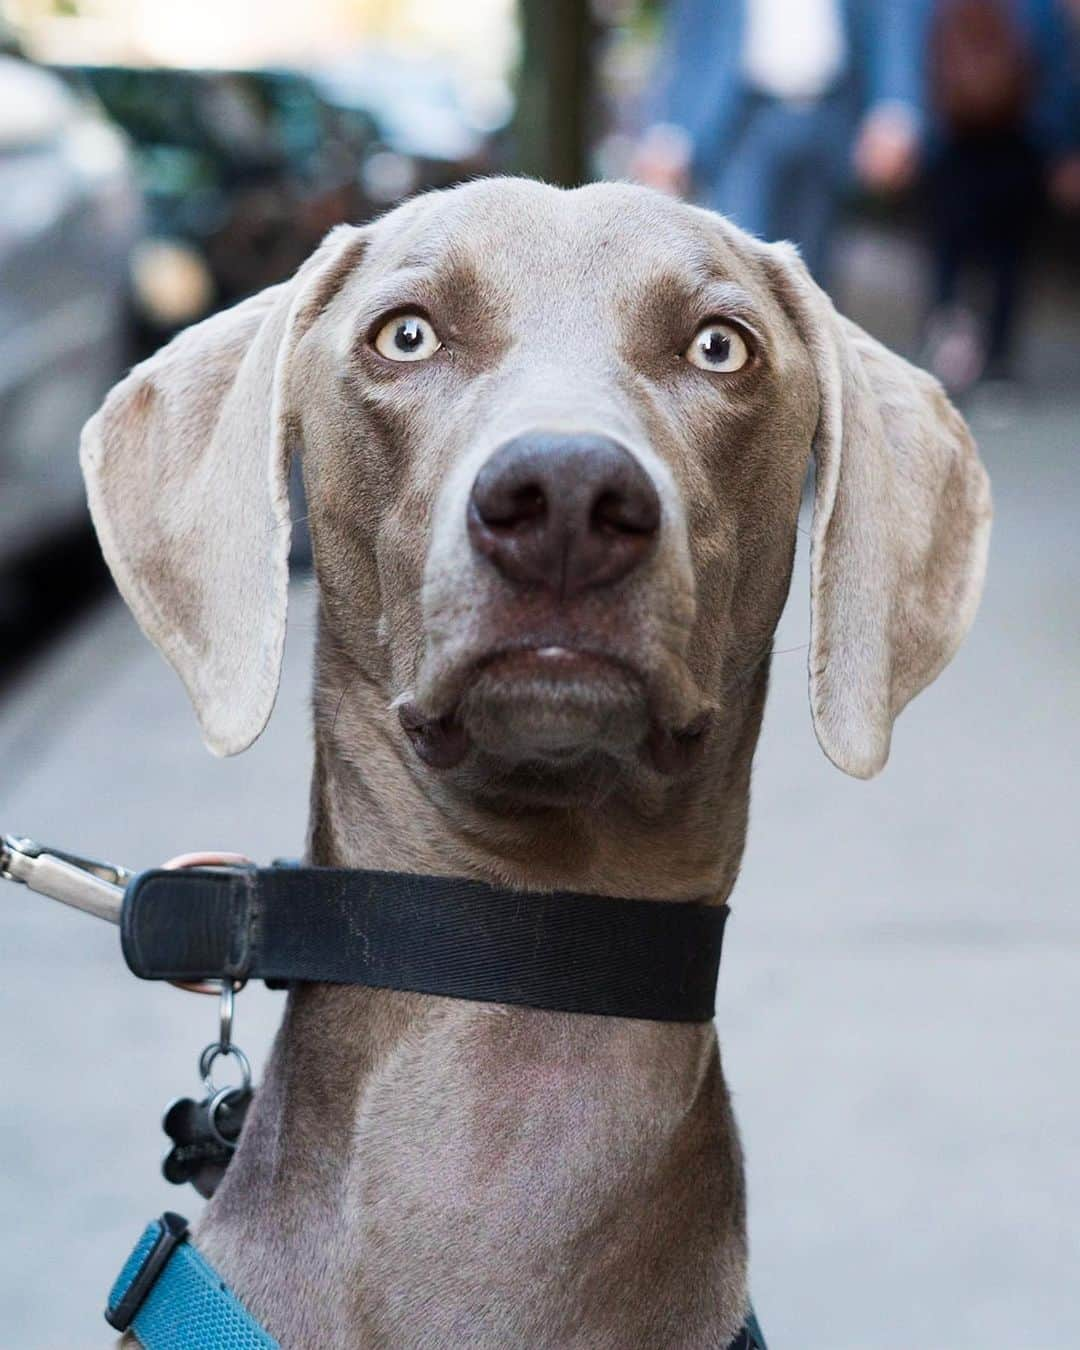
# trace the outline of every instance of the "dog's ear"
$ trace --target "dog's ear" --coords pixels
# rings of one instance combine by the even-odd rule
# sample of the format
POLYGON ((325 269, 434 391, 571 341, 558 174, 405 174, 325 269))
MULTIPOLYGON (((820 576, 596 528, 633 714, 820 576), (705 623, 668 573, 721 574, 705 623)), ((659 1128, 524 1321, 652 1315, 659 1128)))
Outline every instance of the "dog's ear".
POLYGON ((810 700, 817 739, 832 762, 855 777, 869 778, 882 769, 888 757, 893 719, 951 660, 974 617, 984 581, 991 520, 990 486, 967 427, 936 380, 895 355, 837 313, 789 245, 772 245, 767 252, 775 287, 811 354, 819 388, 820 412, 815 442, 816 482, 811 551, 810 700))
POLYGON ((189 329, 135 369, 112 392, 83 430, 80 454, 94 524, 117 585, 143 629, 180 675, 194 704, 207 746, 226 756, 248 748, 266 725, 276 696, 285 629, 290 533, 288 473, 295 432, 289 374, 295 346, 356 262, 364 242, 361 230, 338 226, 290 281, 269 289, 189 329))

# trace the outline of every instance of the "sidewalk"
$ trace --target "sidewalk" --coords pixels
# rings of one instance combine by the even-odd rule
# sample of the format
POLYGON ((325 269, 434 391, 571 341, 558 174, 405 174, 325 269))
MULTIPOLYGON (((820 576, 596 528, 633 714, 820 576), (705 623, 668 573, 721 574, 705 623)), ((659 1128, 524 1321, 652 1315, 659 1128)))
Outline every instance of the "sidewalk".
MULTIPOLYGON (((1080 396, 1061 392, 972 415, 996 486, 997 521, 988 594, 975 631, 951 669, 900 718, 890 768, 872 785, 853 782, 832 769, 814 744, 805 691, 807 596, 803 555, 778 638, 770 706, 757 763, 749 849, 726 945, 718 1023, 748 1159, 754 1296, 772 1350, 1063 1349, 1080 1343, 1076 1214, 1080 1212, 1078 975, 1076 764, 1080 756, 1076 504, 1080 497, 1080 396)), ((99 1312, 108 1286, 144 1222, 167 1206, 194 1216, 197 1200, 159 1180, 163 1104, 196 1088, 195 1056, 216 1030, 214 1001, 136 982, 122 968, 114 930, 8 887, 0 891, 3 976, 0 986, 4 1247, 0 1310, 4 1346, 41 1350, 112 1344, 99 1312)), ((262 860, 302 850, 309 768, 307 689, 312 631, 311 596, 295 594, 285 681, 271 729, 248 755, 218 762, 203 751, 181 687, 115 602, 93 615, 32 672, 0 712, 0 826, 141 867, 194 847, 241 849, 262 860)), ((261 1063, 282 998, 252 987, 238 999, 237 1039, 261 1063)))
MULTIPOLYGON (((143 1225, 166 1207, 194 1217, 202 1204, 191 1188, 171 1188, 159 1176, 166 1140, 159 1123, 165 1103, 179 1095, 198 1095, 197 1054, 216 1034, 217 1001, 131 978, 123 964, 115 929, 1 882, 0 1074, 7 1097, 0 1115, 0 1211, 6 1216, 0 1296, 0 1343, 12 1350, 59 1350, 116 1345, 101 1315, 106 1292, 143 1225)), ((0 714, 0 760, 8 769, 0 786, 0 827, 140 868, 193 848, 227 848, 263 860, 303 851, 310 767, 308 691, 313 618, 310 593, 294 587, 288 660, 276 717, 263 739, 246 756, 218 761, 203 749, 182 687, 142 636, 119 600, 102 607, 29 675, 0 714)), ((237 999, 235 1038, 251 1057, 257 1080, 285 998, 254 984, 237 999)))

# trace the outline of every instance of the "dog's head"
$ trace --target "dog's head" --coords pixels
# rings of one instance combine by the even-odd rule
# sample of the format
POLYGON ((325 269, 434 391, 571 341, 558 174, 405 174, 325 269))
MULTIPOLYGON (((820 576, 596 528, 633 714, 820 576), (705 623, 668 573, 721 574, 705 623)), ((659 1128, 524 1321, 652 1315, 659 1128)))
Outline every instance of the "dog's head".
POLYGON ((811 706, 819 739, 830 759, 850 773, 869 777, 885 764, 894 716, 951 658, 974 614, 984 571, 990 512, 987 482, 965 427, 936 384, 838 316, 788 245, 763 245, 716 216, 629 186, 599 185, 568 193, 520 180, 491 181, 418 198, 365 228, 338 227, 293 279, 191 329, 128 376, 85 429, 82 454, 93 514, 106 556, 129 605, 188 686, 210 748, 226 755, 246 748, 266 724, 275 696, 285 627, 289 456, 301 448, 325 623, 357 676, 380 690, 390 729, 424 772, 462 777, 479 763, 550 783, 579 776, 585 761, 638 775, 679 775, 723 724, 742 684, 766 658, 790 577, 800 496, 811 452, 817 457, 812 564, 811 706))

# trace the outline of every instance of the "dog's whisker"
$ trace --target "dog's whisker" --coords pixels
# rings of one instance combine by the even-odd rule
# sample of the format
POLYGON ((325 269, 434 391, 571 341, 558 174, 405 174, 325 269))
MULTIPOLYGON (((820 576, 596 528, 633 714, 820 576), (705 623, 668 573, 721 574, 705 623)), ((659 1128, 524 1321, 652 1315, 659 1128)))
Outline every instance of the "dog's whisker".
POLYGON ((736 684, 742 685, 747 678, 766 660, 774 656, 779 656, 808 650, 810 643, 806 642, 792 647, 780 649, 767 644, 758 656, 741 670, 734 672, 729 682, 725 687, 725 692, 736 684))
POLYGON ((343 687, 337 703, 331 725, 330 738, 334 737, 339 716, 346 696, 356 681, 355 676, 347 680, 343 687))

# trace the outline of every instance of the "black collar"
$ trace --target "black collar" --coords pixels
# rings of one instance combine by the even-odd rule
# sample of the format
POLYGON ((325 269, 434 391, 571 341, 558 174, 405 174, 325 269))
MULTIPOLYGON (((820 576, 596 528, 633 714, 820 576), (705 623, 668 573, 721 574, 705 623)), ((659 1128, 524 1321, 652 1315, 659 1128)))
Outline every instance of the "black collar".
POLYGON ((477 881, 387 872, 280 865, 260 870, 254 867, 147 871, 128 883, 121 923, 123 953, 132 972, 145 979, 189 980, 261 978, 272 984, 311 982, 360 985, 569 1012, 665 1021, 704 1022, 712 1018, 727 906, 619 898, 564 892, 528 892, 493 887, 477 881))

